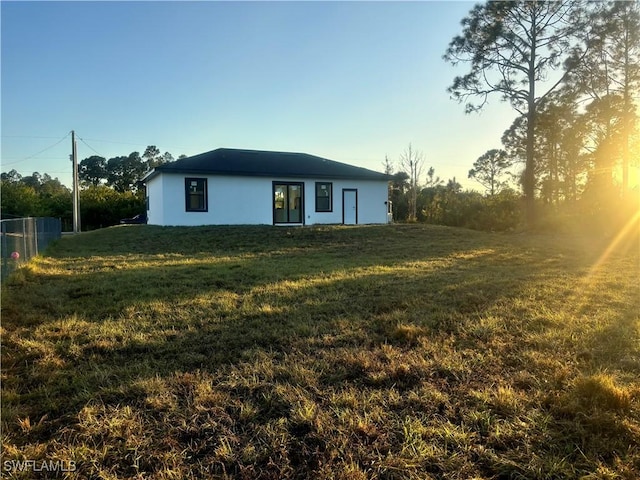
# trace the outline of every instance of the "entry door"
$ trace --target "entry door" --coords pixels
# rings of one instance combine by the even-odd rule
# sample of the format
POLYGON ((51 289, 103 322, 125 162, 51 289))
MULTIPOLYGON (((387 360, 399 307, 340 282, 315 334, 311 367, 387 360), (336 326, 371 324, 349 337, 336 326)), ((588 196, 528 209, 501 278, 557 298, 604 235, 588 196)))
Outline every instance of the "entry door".
POLYGON ((357 224, 357 189, 342 189, 343 205, 343 224, 348 225, 353 225, 357 224))
POLYGON ((293 223, 298 224, 303 223, 304 214, 303 209, 303 184, 290 182, 273 182, 273 192, 274 224, 287 223, 293 223))

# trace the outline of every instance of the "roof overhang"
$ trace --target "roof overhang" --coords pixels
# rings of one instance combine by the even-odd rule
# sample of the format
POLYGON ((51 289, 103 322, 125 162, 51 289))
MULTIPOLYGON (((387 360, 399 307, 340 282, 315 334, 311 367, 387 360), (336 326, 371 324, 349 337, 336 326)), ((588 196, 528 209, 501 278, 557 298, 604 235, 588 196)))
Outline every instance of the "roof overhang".
POLYGON ((148 182, 160 174, 205 175, 243 177, 304 178, 369 181, 388 181, 392 179, 390 175, 311 155, 296 153, 225 149, 221 148, 213 151, 197 155, 166 164, 159 165, 143 175, 141 182, 148 182))
POLYGON ((156 171, 156 168, 154 168, 144 174, 141 178, 140 181, 144 183, 159 175, 160 172, 156 171))

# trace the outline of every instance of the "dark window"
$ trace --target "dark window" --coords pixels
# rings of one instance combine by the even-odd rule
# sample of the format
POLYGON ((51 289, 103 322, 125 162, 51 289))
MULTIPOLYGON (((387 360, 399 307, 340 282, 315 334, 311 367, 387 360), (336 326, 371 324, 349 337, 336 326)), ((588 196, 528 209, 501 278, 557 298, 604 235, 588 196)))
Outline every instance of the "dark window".
POLYGON ((315 186, 316 190, 316 212, 332 212, 332 183, 328 182, 316 182, 315 186))
POLYGON ((186 211, 197 212, 204 212, 208 211, 207 198, 207 178, 186 178, 185 181, 186 207, 186 211))
POLYGON ((291 223, 303 223, 304 216, 303 209, 303 190, 304 184, 296 182, 273 182, 273 192, 274 224, 291 223))

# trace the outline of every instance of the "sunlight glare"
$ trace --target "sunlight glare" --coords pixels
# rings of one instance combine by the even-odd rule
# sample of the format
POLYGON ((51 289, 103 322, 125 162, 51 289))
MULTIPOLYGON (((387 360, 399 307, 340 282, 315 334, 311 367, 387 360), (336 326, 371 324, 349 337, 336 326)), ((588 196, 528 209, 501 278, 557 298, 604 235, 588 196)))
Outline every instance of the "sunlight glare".
POLYGON ((635 214, 631 217, 627 223, 623 226, 619 232, 607 246, 601 255, 591 268, 584 281, 590 284, 590 280, 601 266, 611 255, 615 250, 624 245, 635 241, 636 247, 640 250, 640 210, 636 210, 635 214))

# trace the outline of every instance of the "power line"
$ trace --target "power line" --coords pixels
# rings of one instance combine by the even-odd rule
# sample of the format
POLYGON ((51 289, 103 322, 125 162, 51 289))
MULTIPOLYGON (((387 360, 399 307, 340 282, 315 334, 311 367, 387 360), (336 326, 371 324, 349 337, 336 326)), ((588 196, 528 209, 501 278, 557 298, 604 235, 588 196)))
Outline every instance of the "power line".
MULTIPOLYGON (((44 174, 70 174, 73 172, 70 170, 66 171, 48 171, 42 173, 44 174)), ((38 172, 32 172, 25 170, 16 170, 14 169, 17 173, 23 176, 29 176, 33 174, 34 173, 40 173, 38 172)))
POLYGON ((56 139, 60 137, 55 136, 44 136, 24 135, 1 135, 0 137, 3 138, 18 138, 39 139, 56 139))
MULTIPOLYGON (((139 143, 117 141, 91 138, 81 138, 76 135, 76 138, 83 142, 87 147, 95 153, 103 157, 105 157, 90 145, 86 142, 88 141, 111 144, 118 145, 124 145, 137 147, 141 150, 151 145, 149 142, 137 142, 139 143)), ((1 138, 15 138, 36 139, 59 138, 57 137, 40 136, 30 135, 2 135, 1 138)), ((5 164, 9 165, 27 160, 36 156, 50 148, 52 148, 70 135, 70 131, 65 137, 55 144, 35 154, 17 161, 5 164)), ((166 145, 163 147, 175 150, 189 150, 194 147, 177 146, 173 145, 166 145)))
POLYGON ((95 150, 95 149, 88 144, 85 140, 78 136, 77 138, 90 149, 99 156, 104 157, 104 155, 103 155, 95 150))
MULTIPOLYGON (((106 140, 91 138, 87 138, 87 140, 95 142, 115 144, 132 146, 139 147, 147 147, 151 145, 150 143, 144 142, 135 143, 106 140)), ((165 145, 165 147, 182 150, 189 150, 190 147, 179 146, 171 145, 165 145)))
POLYGON ((56 146, 61 143, 67 138, 68 138, 71 133, 70 131, 69 133, 55 143, 34 154, 31 155, 20 160, 8 163, 3 163, 3 167, 6 165, 11 165, 23 162, 35 157, 44 152, 56 146))
POLYGON ((140 147, 145 144, 143 142, 139 143, 123 142, 106 140, 90 138, 86 139, 95 142, 106 143, 124 145, 140 147))
MULTIPOLYGON (((58 156, 52 157, 40 157, 37 159, 42 160, 60 160, 61 158, 61 156, 59 154, 58 156)), ((17 160, 16 163, 23 160, 22 158, 22 160, 17 157, 3 157, 3 160, 17 160)), ((6 163, 2 162, 4 164, 8 164, 6 163)))

